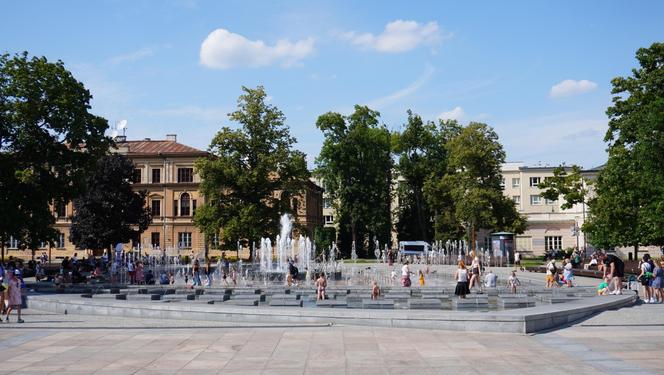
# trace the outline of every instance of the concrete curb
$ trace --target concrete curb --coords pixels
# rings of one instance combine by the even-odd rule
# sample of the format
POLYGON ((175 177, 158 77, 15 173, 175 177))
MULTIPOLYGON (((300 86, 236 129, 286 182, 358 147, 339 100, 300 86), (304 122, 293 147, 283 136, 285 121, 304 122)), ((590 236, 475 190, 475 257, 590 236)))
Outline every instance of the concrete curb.
POLYGON ((637 300, 637 296, 632 294, 617 296, 597 296, 564 303, 511 310, 487 312, 389 310, 331 309, 259 307, 226 306, 175 302, 167 303, 84 299, 77 296, 67 295, 28 295, 28 306, 34 309, 56 313, 121 316, 127 317, 228 322, 345 324, 351 325, 469 331, 515 333, 532 333, 556 328, 604 311, 633 305, 637 300))

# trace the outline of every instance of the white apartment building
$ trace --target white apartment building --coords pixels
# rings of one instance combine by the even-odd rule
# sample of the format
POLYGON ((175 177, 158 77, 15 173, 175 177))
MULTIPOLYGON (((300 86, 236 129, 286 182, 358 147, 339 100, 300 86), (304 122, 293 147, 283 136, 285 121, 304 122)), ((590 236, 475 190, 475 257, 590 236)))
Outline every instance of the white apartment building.
POLYGON ((515 237, 515 249, 527 255, 541 255, 548 249, 584 248, 584 235, 579 229, 575 235, 574 227, 581 227, 585 218, 584 212, 585 206, 579 203, 570 209, 564 210, 560 207, 562 200, 550 201, 539 196, 540 191, 538 184, 547 178, 552 177, 555 167, 545 166, 527 166, 519 162, 509 162, 502 165, 503 193, 514 201, 519 212, 526 217, 529 226, 524 233, 515 237))

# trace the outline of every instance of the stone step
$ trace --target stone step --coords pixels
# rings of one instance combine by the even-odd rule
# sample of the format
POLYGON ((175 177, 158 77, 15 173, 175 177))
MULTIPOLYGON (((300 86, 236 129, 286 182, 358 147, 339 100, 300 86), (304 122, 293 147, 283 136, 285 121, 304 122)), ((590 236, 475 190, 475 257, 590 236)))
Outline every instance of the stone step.
POLYGON ((484 308, 488 308, 488 300, 484 299, 468 299, 470 298, 462 299, 456 298, 451 300, 452 306, 456 309, 469 309, 484 308))
POLYGON ((257 300, 261 302, 265 302, 267 297, 263 294, 240 294, 236 295, 234 294, 229 296, 231 301, 232 300, 238 301, 241 300, 257 300))
POLYGON ((362 308, 369 309, 394 309, 394 300, 390 300, 386 299, 382 300, 378 300, 364 299, 362 302, 362 308))
MULTIPOLYGON (((242 306, 258 306, 260 300, 256 299, 252 299, 254 300, 248 299, 231 299, 223 302, 223 304, 227 305, 242 306)), ((217 303, 217 301, 214 302, 217 303)))
POLYGON ((299 300, 300 298, 300 296, 296 294, 275 294, 270 296, 270 299, 273 300, 285 299, 286 300, 299 300))
POLYGON ((436 309, 438 310, 442 308, 442 303, 439 299, 428 298, 430 299, 412 299, 408 300, 408 305, 409 309, 436 309))
POLYGON ((326 308, 344 308, 348 307, 347 304, 346 300, 340 299, 331 299, 329 300, 325 300, 317 301, 316 304, 317 307, 326 308))
POLYGON ((179 301, 186 301, 187 299, 187 295, 170 294, 162 296, 162 301, 176 302, 179 301))
POLYGON ((502 298, 498 300, 498 306, 505 308, 517 308, 534 307, 536 304, 535 299, 531 297, 525 298, 508 298, 502 299, 502 298))
POLYGON ((273 299, 269 301, 269 306, 282 307, 301 307, 303 306, 303 302, 302 300, 290 299, 273 299))

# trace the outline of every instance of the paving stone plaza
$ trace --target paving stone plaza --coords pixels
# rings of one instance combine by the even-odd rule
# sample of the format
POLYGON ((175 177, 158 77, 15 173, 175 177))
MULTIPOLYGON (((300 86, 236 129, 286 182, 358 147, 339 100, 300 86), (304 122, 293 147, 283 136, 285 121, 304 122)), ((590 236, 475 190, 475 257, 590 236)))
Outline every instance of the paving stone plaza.
MULTIPOLYGON (((152 319, 105 315, 66 314, 29 308, 24 311, 25 324, 7 323, 0 332, 0 359, 3 365, 0 373, 15 374, 185 374, 189 373, 252 374, 360 374, 534 373, 541 369, 593 374, 634 373, 664 373, 660 358, 664 345, 660 339, 664 320, 664 306, 638 303, 630 307, 604 311, 582 320, 553 329, 530 334, 387 327, 374 327, 367 325, 314 322, 226 322, 217 320, 175 319, 152 319)), ((518 274, 526 282, 536 283, 543 275, 526 273, 518 274)), ((596 280, 578 277, 579 286, 596 284, 596 280)), ((504 275, 506 269, 497 271, 504 275)), ((564 306, 568 301, 554 306, 564 306)))

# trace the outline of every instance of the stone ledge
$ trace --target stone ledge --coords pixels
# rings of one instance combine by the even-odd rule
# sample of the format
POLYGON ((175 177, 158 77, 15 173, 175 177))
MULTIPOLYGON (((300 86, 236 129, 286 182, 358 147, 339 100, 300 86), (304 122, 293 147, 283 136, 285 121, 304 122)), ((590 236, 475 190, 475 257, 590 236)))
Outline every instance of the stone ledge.
POLYGON ((29 295, 28 306, 40 310, 61 313, 92 315, 107 315, 131 317, 188 320, 241 322, 319 323, 325 323, 393 327, 492 332, 531 333, 556 328, 602 311, 632 305, 637 299, 636 295, 608 296, 593 297, 561 304, 491 312, 380 310, 365 310, 361 309, 339 310, 304 308, 254 307, 233 306, 226 304, 206 305, 176 302, 164 303, 160 302, 124 301, 86 299, 71 295, 29 295))

